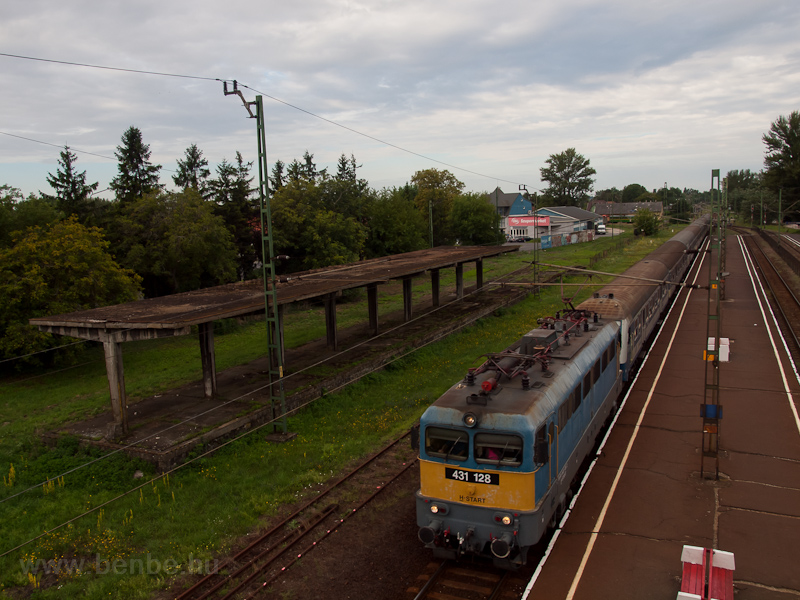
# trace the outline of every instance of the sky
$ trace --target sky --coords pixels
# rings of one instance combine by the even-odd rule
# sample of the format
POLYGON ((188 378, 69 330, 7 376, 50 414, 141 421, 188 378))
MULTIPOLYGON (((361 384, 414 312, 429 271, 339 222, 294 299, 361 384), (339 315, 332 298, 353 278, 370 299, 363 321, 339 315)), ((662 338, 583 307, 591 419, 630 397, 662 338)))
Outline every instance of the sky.
POLYGON ((710 189, 712 169, 762 169, 763 135, 778 117, 800 109, 800 3, 795 0, 669 0, 432 0, 170 1, 30 0, 4 3, 0 25, 0 182, 29 193, 52 192, 46 178, 57 171, 60 150, 67 144, 78 154, 77 169, 99 184, 99 196, 112 198, 107 186, 117 172, 115 153, 125 129, 138 126, 167 187, 187 147, 195 143, 213 168, 241 152, 246 161, 257 161, 256 125, 237 96, 224 96, 222 80, 237 80, 247 101, 263 96, 269 170, 278 158, 287 163, 309 151, 319 167, 334 172, 340 155, 355 156, 361 176, 375 189, 405 185, 418 169, 448 169, 471 191, 543 189, 540 172, 548 157, 572 147, 592 162, 596 190, 638 183, 649 189, 668 187, 710 189), (103 69, 49 61, 109 67, 103 69))

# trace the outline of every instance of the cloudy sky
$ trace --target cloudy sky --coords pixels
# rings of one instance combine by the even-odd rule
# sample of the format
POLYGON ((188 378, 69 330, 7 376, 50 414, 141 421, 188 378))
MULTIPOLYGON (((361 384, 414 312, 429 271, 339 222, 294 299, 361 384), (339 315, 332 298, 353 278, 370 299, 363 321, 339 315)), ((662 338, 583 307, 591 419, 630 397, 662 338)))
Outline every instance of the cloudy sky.
POLYGON ((104 189, 117 172, 114 154, 123 132, 133 124, 140 129, 167 184, 187 146, 195 142, 213 166, 241 151, 246 160, 256 160, 256 128, 237 96, 224 97, 220 79, 238 79, 248 100, 264 95, 269 163, 299 159, 307 149, 320 167, 334 168, 340 154, 353 155, 362 166, 359 174, 377 188, 403 185, 418 169, 448 168, 473 191, 543 188, 538 172, 549 155, 574 146, 597 170, 595 190, 637 182, 651 189, 665 185, 708 189, 711 169, 762 169, 762 135, 777 117, 800 109, 800 3, 795 0, 601 0, 300 0, 296 1, 254 0, 107 0, 4 2, 0 31, 0 80, 3 89, 0 117, 0 182, 28 192, 51 191, 45 177, 56 169, 60 146, 67 144, 79 153, 78 168, 104 189), (17 58, 9 55, 186 76, 151 75, 17 58))

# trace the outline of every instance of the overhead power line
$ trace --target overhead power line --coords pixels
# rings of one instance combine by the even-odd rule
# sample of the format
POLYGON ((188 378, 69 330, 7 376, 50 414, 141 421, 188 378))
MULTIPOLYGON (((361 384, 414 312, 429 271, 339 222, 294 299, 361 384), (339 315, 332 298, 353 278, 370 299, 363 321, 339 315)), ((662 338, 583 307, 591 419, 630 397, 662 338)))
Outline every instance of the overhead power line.
MULTIPOLYGON (((60 145, 31 138, 10 133, 2 131, 0 131, 0 134, 40 144, 63 149, 66 145, 60 145)), ((114 161, 117 160, 116 158, 89 152, 70 147, 72 151, 97 157, 114 161)))
POLYGON ((91 64, 34 57, 4 53, 0 52, 0 56, 49 63, 72 66, 76 66, 106 70, 131 73, 153 75, 169 77, 191 79, 213 81, 223 81, 222 79, 182 74, 177 74, 162 72, 115 67, 91 64))
MULTIPOLYGON (((10 133, 2 131, 0 131, 0 134, 32 142, 57 148, 63 149, 68 145, 60 145, 10 133)), ((69 149, 74 152, 93 156, 113 161, 117 161, 117 158, 85 151, 69 146, 69 149)), ((169 172, 177 172, 177 171, 160 166, 162 171, 169 172)), ((102 190, 93 194, 100 193, 108 190, 102 190)))
MULTIPOLYGON (((308 110, 239 82, 241 86, 283 105, 355 134, 408 154, 454 169, 477 176, 519 186, 521 183, 488 175, 436 159, 424 154, 414 151, 365 133, 327 118, 308 110)), ((209 77, 185 74, 170 73, 157 71, 125 68, 42 58, 0 52, 0 56, 11 58, 70 66, 74 66, 129 73, 198 80, 220 82, 233 81, 230 79, 209 77)))

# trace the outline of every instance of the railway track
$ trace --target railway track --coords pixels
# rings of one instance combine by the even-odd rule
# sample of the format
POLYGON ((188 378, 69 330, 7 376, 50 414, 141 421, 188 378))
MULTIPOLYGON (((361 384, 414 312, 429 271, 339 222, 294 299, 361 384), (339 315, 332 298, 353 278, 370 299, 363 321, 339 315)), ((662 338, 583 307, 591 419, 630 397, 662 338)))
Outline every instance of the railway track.
POLYGON ((363 508, 396 479, 417 463, 411 451, 408 441, 411 432, 407 432, 305 503, 233 556, 221 561, 217 570, 196 581, 191 587, 174 596, 175 600, 226 600, 251 598, 270 587, 304 556, 335 531, 349 518, 363 508))
POLYGON ((419 600, 507 600, 518 599, 527 582, 513 572, 499 569, 488 564, 471 563, 467 566, 447 559, 440 563, 430 563, 417 579, 418 584, 407 589, 408 599, 419 600))
POLYGON ((743 235, 742 238, 755 262, 762 281, 767 285, 773 304, 777 309, 782 330, 792 345, 792 353, 795 359, 800 358, 800 308, 800 303, 793 285, 787 281, 787 277, 782 274, 780 266, 769 257, 753 235, 743 235))

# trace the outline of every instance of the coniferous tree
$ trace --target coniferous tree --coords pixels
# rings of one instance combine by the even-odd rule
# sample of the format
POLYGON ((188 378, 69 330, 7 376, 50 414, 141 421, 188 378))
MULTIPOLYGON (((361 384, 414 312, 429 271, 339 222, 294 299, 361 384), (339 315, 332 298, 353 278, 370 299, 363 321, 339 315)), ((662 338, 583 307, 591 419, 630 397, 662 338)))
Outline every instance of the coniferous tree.
POLYGON ((246 279, 252 276, 254 265, 261 253, 259 208, 258 201, 254 196, 255 190, 252 186, 253 178, 249 173, 253 163, 244 161, 241 153, 237 152, 235 164, 231 164, 224 160, 217 168, 217 177, 209 182, 211 198, 215 204, 215 213, 222 217, 228 230, 231 234, 236 248, 239 279, 246 279))
POLYGON ((304 169, 297 159, 293 159, 291 163, 287 167, 286 176, 286 180, 284 183, 284 185, 291 182, 297 182, 304 178, 305 174, 304 169))
POLYGON ((75 170, 75 163, 78 157, 66 145, 60 154, 59 165, 56 175, 48 174, 47 179, 48 184, 55 190, 56 207, 67 216, 75 214, 81 223, 85 223, 90 210, 90 194, 97 189, 99 183, 86 184, 86 171, 79 173, 75 170))
POLYGON ((115 155, 117 157, 119 174, 113 179, 110 185, 120 203, 127 203, 157 190, 162 187, 159 183, 158 175, 161 165, 154 165, 149 161, 151 153, 148 145, 143 143, 141 131, 132 125, 122 136, 122 144, 118 146, 115 155))
POLYGON ((272 175, 270 178, 270 196, 272 196, 284 186, 286 182, 286 176, 284 171, 285 165, 282 160, 277 160, 273 166, 272 175))
POLYGON ((185 160, 177 159, 178 170, 177 174, 172 176, 174 183, 182 189, 194 188, 205 198, 208 194, 208 185, 207 181, 210 175, 210 171, 208 168, 208 160, 204 158, 201 150, 199 150, 196 144, 193 144, 185 150, 185 160))
POLYGON ((357 167, 355 157, 351 153, 351 157, 349 159, 342 153, 337 162, 337 170, 336 179, 344 181, 356 181, 356 171, 357 167))

